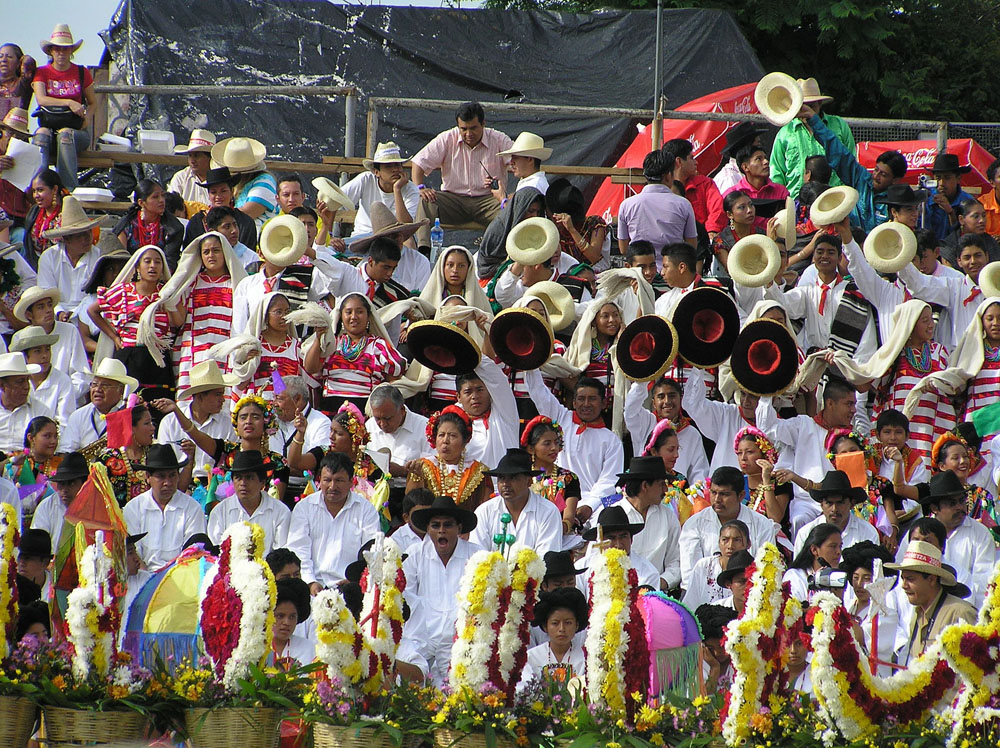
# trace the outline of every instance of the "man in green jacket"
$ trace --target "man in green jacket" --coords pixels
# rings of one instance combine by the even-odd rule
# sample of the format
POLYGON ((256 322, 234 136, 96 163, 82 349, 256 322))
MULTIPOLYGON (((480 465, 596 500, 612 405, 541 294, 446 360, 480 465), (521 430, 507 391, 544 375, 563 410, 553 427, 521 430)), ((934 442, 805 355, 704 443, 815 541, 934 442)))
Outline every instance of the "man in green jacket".
MULTIPOLYGON (((824 150, 814 137, 806 117, 800 116, 781 128, 775 138, 770 157, 771 177, 773 181, 785 185, 792 196, 796 198, 804 182, 805 160, 811 156, 824 154, 824 150)), ((815 77, 797 81, 802 90, 804 106, 823 121, 827 128, 834 132, 848 150, 854 152, 856 145, 847 123, 840 117, 822 113, 822 107, 825 102, 832 101, 832 97, 822 95, 815 77)), ((842 183, 835 173, 832 183, 835 187, 842 183)))

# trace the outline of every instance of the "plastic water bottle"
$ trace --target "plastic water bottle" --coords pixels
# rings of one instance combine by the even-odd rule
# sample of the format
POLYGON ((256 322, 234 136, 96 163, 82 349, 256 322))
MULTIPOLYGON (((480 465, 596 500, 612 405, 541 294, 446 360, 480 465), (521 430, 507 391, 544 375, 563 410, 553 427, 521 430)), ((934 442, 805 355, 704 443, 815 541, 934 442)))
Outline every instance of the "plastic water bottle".
POLYGON ((434 224, 430 232, 431 244, 431 253, 430 262, 433 264, 436 260, 443 247, 444 241, 444 231, 440 224, 440 218, 435 218, 434 224))

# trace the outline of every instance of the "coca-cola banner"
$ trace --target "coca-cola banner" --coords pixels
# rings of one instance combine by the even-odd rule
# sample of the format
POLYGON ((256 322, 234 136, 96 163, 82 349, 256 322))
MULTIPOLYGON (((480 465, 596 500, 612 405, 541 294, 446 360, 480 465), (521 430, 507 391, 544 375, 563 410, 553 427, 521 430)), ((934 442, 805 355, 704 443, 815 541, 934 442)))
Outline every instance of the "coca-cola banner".
MULTIPOLYGON (((898 150, 903 154, 909 166, 905 181, 916 186, 921 175, 926 175, 928 179, 933 179, 930 170, 937 152, 935 140, 914 140, 912 141, 864 142, 858 143, 858 160, 869 171, 873 170, 878 156, 889 150, 898 150)), ((972 172, 962 175, 962 187, 971 194, 977 195, 992 188, 985 174, 994 158, 987 150, 971 139, 949 139, 947 145, 947 151, 958 156, 959 164, 971 166, 972 172)))

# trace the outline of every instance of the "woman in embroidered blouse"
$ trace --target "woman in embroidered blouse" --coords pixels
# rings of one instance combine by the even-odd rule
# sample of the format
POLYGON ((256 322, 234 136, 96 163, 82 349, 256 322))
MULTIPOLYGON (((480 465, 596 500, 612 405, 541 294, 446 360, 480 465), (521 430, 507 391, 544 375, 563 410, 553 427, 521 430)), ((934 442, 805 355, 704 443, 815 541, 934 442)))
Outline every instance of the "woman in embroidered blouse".
POLYGON ((459 406, 449 406, 430 417, 426 430, 429 446, 437 452, 433 457, 414 460, 407 464, 408 478, 406 489, 407 493, 415 488, 427 488, 437 496, 448 496, 465 509, 473 511, 493 494, 492 480, 484 474, 488 467, 475 459, 466 464, 465 449, 472 436, 472 425, 469 416, 459 406))
MULTIPOLYGON (((29 421, 24 440, 24 452, 10 456, 4 468, 4 475, 19 488, 38 485, 41 478, 51 475, 61 463, 62 456, 54 456, 58 446, 59 433, 56 422, 45 416, 38 416, 29 421)), ((43 487, 25 495, 23 491, 19 491, 22 507, 22 527, 29 527, 34 510, 42 499, 54 492, 52 486, 46 482, 43 487)))
POLYGON ((177 375, 177 389, 182 390, 188 386, 189 371, 193 366, 210 359, 209 348, 231 338, 232 300, 234 289, 247 274, 223 234, 213 231, 198 237, 184 249, 177 270, 160 292, 160 298, 146 309, 140 319, 138 339, 145 344, 158 364, 164 366, 166 362, 160 351, 169 347, 169 341, 157 338, 153 330, 155 315, 161 308, 167 310, 172 326, 182 330, 173 348, 173 360, 177 375))
POLYGON ((394 347, 382 322, 373 312, 370 301, 363 294, 351 293, 340 298, 331 318, 332 331, 319 331, 306 345, 303 368, 312 375, 318 375, 323 383, 322 409, 333 413, 346 401, 353 402, 359 409, 363 409, 372 390, 379 384, 397 379, 402 375, 405 367, 405 360, 394 347))
POLYGON ((276 416, 270 403, 254 392, 243 396, 232 409, 231 419, 238 442, 209 436, 203 432, 179 409, 173 400, 162 398, 152 402, 153 407, 164 413, 175 413, 181 428, 198 447, 214 459, 216 468, 223 473, 228 471, 236 454, 241 451, 259 450, 264 457, 268 481, 275 485, 278 500, 284 500, 289 475, 289 471, 283 456, 269 449, 270 438, 277 430, 276 416))
POLYGON ((723 207, 729 220, 728 225, 720 232, 716 236, 712 243, 712 250, 715 260, 713 267, 713 275, 722 278, 729 278, 728 269, 728 254, 737 241, 753 234, 764 232, 754 227, 756 216, 755 206, 749 195, 741 190, 736 190, 727 194, 723 200, 723 207))
POLYGON ((37 268, 38 259, 42 252, 56 242, 44 236, 45 231, 60 228, 63 192, 62 182, 58 174, 51 169, 42 169, 31 182, 31 194, 34 204, 29 208, 25 219, 24 256, 33 268, 37 268))
MULTIPOLYGON (((107 448, 107 433, 97 443, 101 448, 91 462, 103 464, 107 468, 108 477, 118 503, 122 507, 133 498, 149 489, 146 473, 133 467, 136 464, 145 464, 148 449, 154 442, 155 428, 149 408, 141 404, 131 407, 132 440, 126 447, 107 448)), ((187 466, 188 476, 191 468, 187 466)))
POLYGON ((749 426, 739 431, 734 439, 733 448, 736 455, 739 467, 746 477, 748 487, 746 503, 750 508, 780 524, 786 521, 788 507, 793 494, 791 483, 785 482, 777 485, 774 476, 774 467, 778 459, 778 454, 772 442, 765 434, 755 427, 749 426))
POLYGON ((555 462, 564 445, 561 427, 546 416, 536 416, 525 425, 521 439, 521 445, 532 457, 532 468, 544 472, 533 480, 532 490, 553 503, 561 511, 564 536, 575 532, 580 526, 577 516, 578 503, 581 497, 581 487, 578 477, 572 472, 557 466, 555 462))
POLYGON ((534 609, 534 618, 532 625, 542 629, 548 637, 547 641, 528 650, 526 663, 521 675, 519 689, 537 677, 564 683, 572 677, 584 678, 586 660, 579 634, 588 626, 588 609, 586 599, 581 591, 574 587, 564 587, 541 593, 534 609))
MULTIPOLYGON (((145 309, 159 299, 160 290, 170 276, 163 250, 156 246, 143 246, 135 252, 110 287, 98 289, 97 299, 88 310, 90 318, 102 332, 95 358, 95 364, 107 354, 123 362, 129 375, 137 379, 147 398, 173 396, 174 382, 172 368, 158 366, 147 348, 138 341, 137 336, 140 318, 145 309)), ((173 333, 166 310, 160 310, 155 316, 153 327, 157 336, 168 340, 173 333)))
POLYGON ((134 203, 115 226, 114 232, 128 252, 135 252, 138 248, 153 245, 162 249, 170 267, 175 268, 179 258, 185 228, 176 217, 166 211, 165 191, 159 183, 152 180, 144 179, 137 183, 134 194, 134 203))
POLYGON ((367 498, 371 496, 375 482, 382 477, 382 473, 365 450, 370 439, 363 414, 353 403, 345 402, 331 421, 330 443, 327 448, 317 446, 302 454, 302 448, 308 424, 306 418, 299 412, 293 421, 296 432, 288 446, 287 454, 289 467, 294 470, 315 472, 325 455, 331 452, 339 452, 347 455, 355 467, 352 482, 352 489, 367 498))
POLYGON ((614 389, 614 365, 610 354, 610 350, 624 326, 624 313, 619 303, 615 300, 599 297, 588 305, 576 327, 565 357, 570 365, 583 370, 581 376, 596 378, 607 386, 607 405, 604 413, 606 422, 610 425, 610 415, 613 411, 612 404, 614 389))

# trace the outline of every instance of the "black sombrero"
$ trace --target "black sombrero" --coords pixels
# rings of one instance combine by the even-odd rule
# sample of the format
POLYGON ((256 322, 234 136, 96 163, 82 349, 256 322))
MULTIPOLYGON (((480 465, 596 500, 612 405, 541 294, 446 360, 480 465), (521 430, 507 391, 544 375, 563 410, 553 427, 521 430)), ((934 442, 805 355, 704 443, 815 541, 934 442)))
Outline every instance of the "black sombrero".
POLYGON ((554 336, 551 328, 542 315, 530 309, 518 307, 501 311, 493 320, 489 335, 491 343, 498 358, 514 370, 527 371, 537 369, 548 361, 553 352, 554 336))
POLYGON ((481 360, 481 352, 479 347, 470 335, 455 325, 433 320, 422 320, 410 325, 407 337, 407 345, 414 359, 429 369, 446 374, 455 375, 465 374, 474 370, 481 360))
POLYGON ((616 361, 623 374, 634 381, 649 381, 657 379, 670 368, 676 357, 678 349, 678 334, 672 323, 659 315, 652 314, 638 317, 626 326, 620 335, 616 347, 616 361))
POLYGON ((679 355, 690 365, 700 368, 712 368, 720 365, 730 357, 740 329, 739 313, 733 299, 721 289, 710 286, 701 286, 683 295, 674 312, 672 322, 677 333, 679 355))
POLYGON ((736 338, 730 361, 732 376, 741 389, 751 394, 761 396, 772 396, 784 392, 794 383, 798 368, 798 352, 796 342, 783 324, 769 319, 759 319, 748 323, 736 338))

